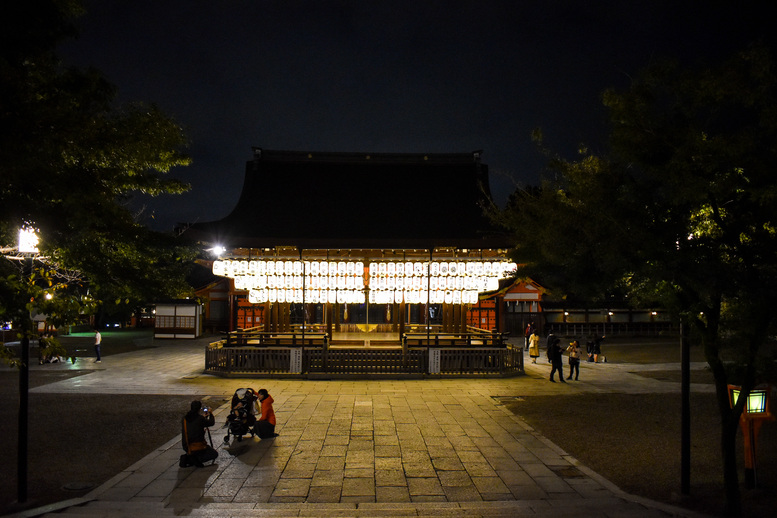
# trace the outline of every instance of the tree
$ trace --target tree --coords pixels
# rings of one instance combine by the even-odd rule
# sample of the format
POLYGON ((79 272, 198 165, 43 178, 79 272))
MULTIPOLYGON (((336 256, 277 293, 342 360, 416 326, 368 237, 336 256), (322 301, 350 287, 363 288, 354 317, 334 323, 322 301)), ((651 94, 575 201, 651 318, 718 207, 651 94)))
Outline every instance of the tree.
POLYGON ((557 289, 595 297, 618 288, 637 300, 659 300, 677 312, 701 344, 715 379, 716 396, 721 418, 721 450, 728 514, 739 514, 741 507, 737 472, 735 440, 745 396, 731 409, 727 384, 741 384, 744 396, 758 383, 771 379, 769 346, 777 321, 773 309, 777 300, 777 175, 773 174, 777 156, 777 85, 772 58, 766 49, 756 45, 714 68, 683 69, 672 63, 654 64, 637 77, 626 92, 606 91, 603 97, 611 125, 610 149, 606 156, 597 156, 582 148, 579 160, 552 159, 551 168, 557 175, 544 181, 538 192, 517 192, 500 218, 516 235, 515 261, 525 264, 521 273, 539 278, 557 289), (540 278, 544 272, 562 273, 540 278))
MULTIPOLYGON (((96 70, 65 67, 54 53, 57 43, 76 34, 75 21, 83 10, 77 0, 33 0, 12 5, 0 22, 0 177, 0 244, 13 244, 18 228, 32 226, 39 232, 41 256, 47 258, 45 271, 78 271, 79 281, 68 284, 68 294, 88 309, 94 301, 129 306, 158 298, 185 295, 189 289, 183 279, 193 254, 170 235, 153 233, 138 222, 129 207, 133 194, 177 194, 189 189, 185 183, 163 176, 174 167, 189 164, 189 158, 181 151, 187 144, 181 128, 155 106, 138 103, 115 106, 115 88, 96 70)), ((14 275, 14 265, 0 265, 4 286, 0 307, 24 319, 10 291, 30 289, 47 281, 43 278, 27 276, 27 289, 17 282, 25 276, 14 275)))
MULTIPOLYGON (((160 296, 177 295, 186 289, 184 275, 190 253, 170 236, 153 233, 138 223, 127 205, 133 193, 176 194, 189 188, 182 182, 162 176, 174 167, 190 163, 183 151, 186 142, 181 128, 155 106, 140 104, 114 106, 115 88, 96 70, 63 67, 54 51, 57 43, 76 34, 75 20, 82 10, 79 0, 28 0, 7 6, 0 21, 0 214, 0 246, 21 261, 0 257, 0 310, 22 331, 19 385, 18 501, 26 502, 27 411, 29 340, 33 330, 31 315, 33 310, 48 311, 56 322, 65 324, 104 301, 122 301, 128 305, 160 296), (33 227, 40 237, 39 256, 12 254, 18 228, 33 227)), ((0 360, 14 361, 3 346, 0 360)))

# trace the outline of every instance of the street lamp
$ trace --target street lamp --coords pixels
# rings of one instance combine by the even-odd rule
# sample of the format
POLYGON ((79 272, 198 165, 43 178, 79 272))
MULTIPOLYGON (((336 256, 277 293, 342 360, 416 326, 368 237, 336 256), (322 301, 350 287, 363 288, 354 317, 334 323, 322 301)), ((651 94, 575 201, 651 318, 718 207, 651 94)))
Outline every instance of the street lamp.
MULTIPOLYGON (((19 373, 19 398, 18 431, 17 480, 17 499, 19 503, 24 503, 27 499, 28 435, 29 383, 29 352, 31 327, 29 318, 23 323, 22 336, 20 343, 21 363, 19 373)), ((29 254, 25 259, 27 266, 27 270, 32 276, 32 268, 33 254, 39 253, 38 246, 39 239, 34 229, 27 226, 19 229, 18 240, 18 253, 23 254, 29 254)))
POLYGON ((33 254, 39 252, 37 246, 39 242, 39 238, 35 230, 30 227, 24 227, 19 229, 18 240, 18 249, 19 253, 29 253, 33 254))
MULTIPOLYGON (((743 434, 744 443, 745 485, 749 488, 755 488, 757 482, 756 463, 756 445, 759 429, 765 420, 775 420, 769 409, 769 404, 771 389, 771 385, 761 385, 751 390, 748 395, 740 419, 740 424, 743 434)), ((734 408, 742 391, 740 386, 728 385, 730 407, 734 408)))

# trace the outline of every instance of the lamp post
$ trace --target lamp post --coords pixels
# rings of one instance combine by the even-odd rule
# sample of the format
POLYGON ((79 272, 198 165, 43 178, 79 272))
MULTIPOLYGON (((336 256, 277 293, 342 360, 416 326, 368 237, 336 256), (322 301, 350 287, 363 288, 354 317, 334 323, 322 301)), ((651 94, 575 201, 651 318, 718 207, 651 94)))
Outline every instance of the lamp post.
MULTIPOLYGON (((17 503, 25 503, 27 499, 28 435, 29 358, 30 336, 32 332, 31 318, 27 314, 22 323, 22 336, 20 344, 21 362, 19 373, 19 397, 18 430, 17 475, 17 503)), ((18 249, 19 254, 28 254, 25 258, 25 277, 32 274, 33 254, 38 253, 38 237, 32 229, 24 228, 19 230, 18 249)))
MULTIPOLYGON (((775 420, 769 409, 769 402, 771 390, 771 385, 762 385, 751 390, 748 394, 740 419, 740 426, 743 432, 744 444, 745 484, 748 489, 755 488, 757 483, 756 458, 756 444, 759 430, 763 422, 767 420, 775 420)), ((742 391, 740 386, 728 385, 730 405, 732 409, 736 404, 742 391)))

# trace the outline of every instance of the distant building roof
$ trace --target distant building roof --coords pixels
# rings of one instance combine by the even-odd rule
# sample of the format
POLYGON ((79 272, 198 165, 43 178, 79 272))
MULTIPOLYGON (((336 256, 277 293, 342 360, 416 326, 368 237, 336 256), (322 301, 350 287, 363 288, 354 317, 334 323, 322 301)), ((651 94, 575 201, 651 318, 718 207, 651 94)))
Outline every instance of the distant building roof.
POLYGON ((427 248, 443 246, 474 248, 507 248, 509 244, 505 237, 495 230, 482 210, 491 202, 487 166, 480 162, 480 153, 433 154, 325 153, 263 150, 255 147, 253 159, 247 163, 242 193, 233 211, 222 220, 192 224, 185 232, 189 238, 233 248, 292 246, 304 248, 427 248))

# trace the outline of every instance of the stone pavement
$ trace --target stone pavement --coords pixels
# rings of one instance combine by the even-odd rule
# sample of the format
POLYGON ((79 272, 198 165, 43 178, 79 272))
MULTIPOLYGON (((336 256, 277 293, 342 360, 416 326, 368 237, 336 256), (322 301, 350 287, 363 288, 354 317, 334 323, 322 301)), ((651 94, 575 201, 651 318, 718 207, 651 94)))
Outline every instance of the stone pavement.
MULTIPOLYGON (((672 365, 582 364, 580 382, 548 383, 548 362, 526 366, 527 376, 504 379, 311 381, 288 379, 224 379, 202 374, 205 339, 155 342, 156 348, 105 357, 100 365, 80 358, 75 366, 57 365, 62 369, 91 369, 91 373, 35 388, 32 392, 57 393, 187 394, 209 401, 215 410, 217 426, 211 429, 213 441, 220 454, 215 464, 201 468, 179 468, 180 436, 169 441, 84 497, 20 515, 30 516, 59 511, 70 516, 325 516, 543 516, 630 517, 699 516, 691 512, 624 493, 545 438, 499 404, 505 398, 575 392, 619 393, 678 392, 680 384, 654 380, 631 373, 637 370, 666 369, 672 365), (249 437, 224 445, 224 423, 231 394, 239 387, 267 388, 274 397, 279 437, 263 441, 249 437)), ((692 390, 711 390, 707 385, 693 386, 692 390)))

